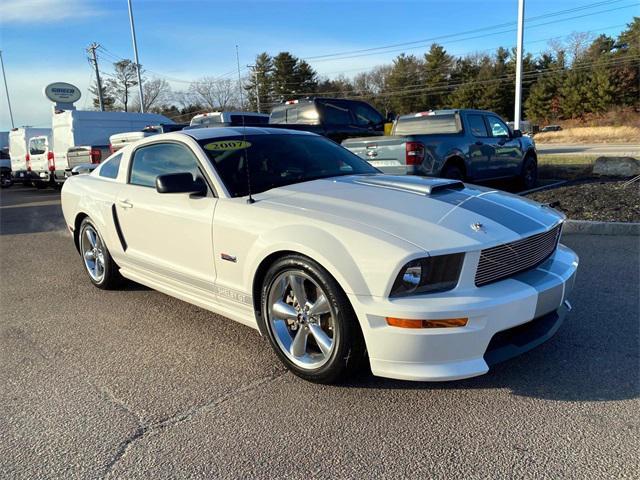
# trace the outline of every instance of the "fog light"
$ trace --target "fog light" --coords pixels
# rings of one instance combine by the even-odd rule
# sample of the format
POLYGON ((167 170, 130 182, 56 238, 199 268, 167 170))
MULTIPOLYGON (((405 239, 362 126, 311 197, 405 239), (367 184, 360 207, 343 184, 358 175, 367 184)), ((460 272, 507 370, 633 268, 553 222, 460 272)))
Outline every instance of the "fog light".
POLYGON ((386 317, 386 321, 388 325, 401 328, 442 328, 461 327, 466 326, 469 318, 458 318, 434 320, 425 320, 405 319, 390 317, 386 317))

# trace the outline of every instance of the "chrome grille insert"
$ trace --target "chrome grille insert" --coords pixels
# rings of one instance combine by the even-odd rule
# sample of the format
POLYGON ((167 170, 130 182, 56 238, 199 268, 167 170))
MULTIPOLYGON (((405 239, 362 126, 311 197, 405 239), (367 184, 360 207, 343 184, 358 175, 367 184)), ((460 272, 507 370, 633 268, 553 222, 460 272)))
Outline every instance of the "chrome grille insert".
POLYGON ((546 260, 555 251, 560 237, 561 224, 548 231, 513 242, 482 250, 475 278, 475 286, 480 286, 500 280, 536 266, 546 260))

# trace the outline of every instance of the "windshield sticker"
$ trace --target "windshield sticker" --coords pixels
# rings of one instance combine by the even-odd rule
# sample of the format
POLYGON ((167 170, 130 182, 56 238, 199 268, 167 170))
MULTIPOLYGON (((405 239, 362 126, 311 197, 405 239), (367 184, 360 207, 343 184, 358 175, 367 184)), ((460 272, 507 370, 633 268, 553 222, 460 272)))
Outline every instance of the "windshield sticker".
POLYGON ((209 143, 204 146, 204 149, 212 151, 230 151, 244 149, 248 148, 252 145, 250 142, 239 140, 228 140, 224 141, 220 141, 209 143))

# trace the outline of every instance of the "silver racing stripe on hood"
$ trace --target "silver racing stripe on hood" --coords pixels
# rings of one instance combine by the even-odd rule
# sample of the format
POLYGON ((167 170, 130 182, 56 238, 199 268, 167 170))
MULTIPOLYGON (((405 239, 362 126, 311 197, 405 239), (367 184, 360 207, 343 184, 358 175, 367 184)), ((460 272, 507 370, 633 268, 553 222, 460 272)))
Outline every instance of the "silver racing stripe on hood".
MULTIPOLYGON (((548 227, 548 225, 514 209, 508 206, 488 200, 482 197, 496 192, 485 192, 478 195, 471 195, 456 191, 451 191, 445 193, 433 195, 432 199, 445 202, 455 206, 453 208, 460 208, 477 214, 494 221, 504 226, 521 235, 524 235, 548 227)), ((439 220, 440 224, 450 213, 439 220)))

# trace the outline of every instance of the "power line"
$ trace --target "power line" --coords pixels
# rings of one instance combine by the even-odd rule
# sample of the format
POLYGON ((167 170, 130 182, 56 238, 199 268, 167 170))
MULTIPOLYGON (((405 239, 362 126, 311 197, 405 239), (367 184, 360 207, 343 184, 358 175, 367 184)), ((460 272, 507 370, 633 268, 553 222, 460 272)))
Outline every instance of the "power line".
MULTIPOLYGON (((306 57, 305 60, 314 60, 315 63, 321 62, 345 60, 370 56, 400 52, 404 52, 408 50, 423 48, 427 46, 423 44, 415 47, 395 49, 382 52, 374 52, 327 58, 314 59, 313 57, 306 57)), ((603 13, 626 8, 637 6, 637 3, 616 8, 600 11, 551 21, 527 26, 528 29, 535 28, 552 24, 603 13)), ((510 33, 516 31, 516 28, 510 28, 510 29, 478 35, 451 40, 449 43, 473 40, 506 33, 510 33)), ((434 37, 433 40, 440 38, 453 36, 451 35, 440 37, 434 37)), ((466 32, 471 33, 472 31, 466 32)))
MULTIPOLYGON (((333 57, 388 49, 388 48, 403 47, 420 43, 422 44, 442 39, 455 37, 472 33, 477 33, 492 30, 509 26, 513 26, 516 22, 507 22, 465 31, 437 36, 418 40, 362 49, 331 53, 306 57, 306 60, 315 60, 329 57, 333 57)), ((527 18, 524 20, 530 22, 545 18, 567 14, 604 5, 618 3, 625 0, 607 0, 586 5, 558 11, 527 18)))

